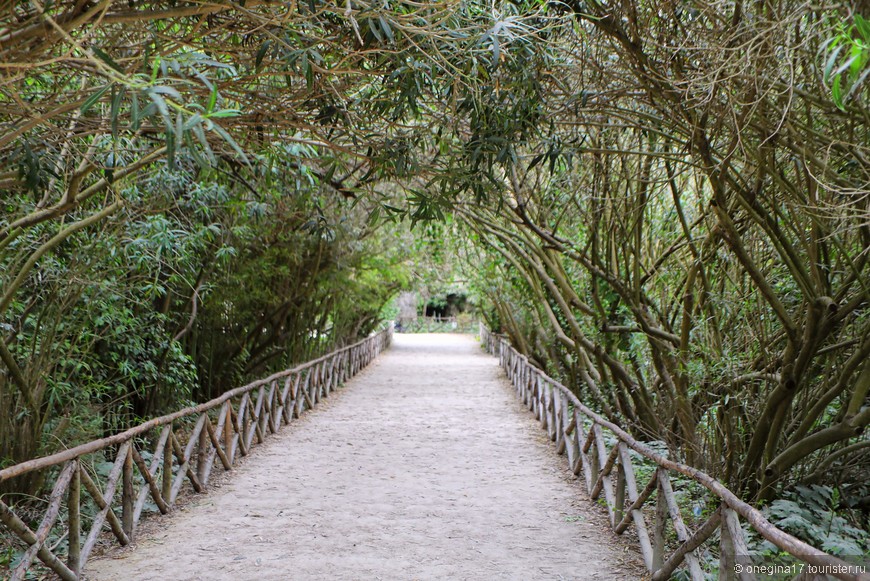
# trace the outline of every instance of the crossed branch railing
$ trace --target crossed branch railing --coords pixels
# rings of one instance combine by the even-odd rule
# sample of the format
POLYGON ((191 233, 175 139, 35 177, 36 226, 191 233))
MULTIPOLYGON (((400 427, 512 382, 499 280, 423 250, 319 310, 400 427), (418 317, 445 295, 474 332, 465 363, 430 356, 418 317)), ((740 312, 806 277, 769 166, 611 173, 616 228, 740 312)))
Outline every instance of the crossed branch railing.
POLYGON ((575 475, 583 474, 587 490, 594 501, 603 495, 612 529, 621 536, 633 523, 644 563, 653 581, 667 580, 679 567, 686 565, 692 581, 703 581, 705 577, 697 549, 714 538, 719 530, 719 579, 755 580, 754 567, 748 557, 748 549, 739 517, 743 518, 762 537, 804 564, 793 569, 801 579, 823 578, 827 575, 846 581, 870 581, 866 567, 860 567, 823 552, 774 526, 759 511, 743 501, 716 479, 698 470, 663 457, 587 407, 566 387, 546 374, 510 345, 506 338, 493 334, 481 324, 480 335, 487 351, 497 357, 523 402, 542 424, 560 455, 566 455, 569 467, 575 475), (668 475, 677 472, 696 482, 719 498, 719 507, 693 532, 685 524, 668 475), (639 491, 630 449, 656 464, 656 470, 647 484, 639 491), (651 532, 642 509, 655 493, 654 521, 651 532), (668 553, 666 530, 669 520, 680 544, 668 553), (605 430, 614 436, 614 443, 609 450, 604 434, 605 430), (583 436, 584 425, 590 425, 588 432, 583 436))
POLYGON ((83 568, 106 524, 121 545, 129 545, 149 497, 162 515, 172 510, 186 481, 195 492, 205 491, 216 462, 228 471, 257 444, 315 405, 343 382, 356 374, 391 343, 393 329, 389 327, 378 334, 314 360, 230 391, 211 401, 151 420, 122 433, 0 470, 0 482, 36 470, 61 468, 39 527, 34 531, 4 502, 0 500, 0 521, 28 547, 10 576, 11 581, 23 580, 37 558, 65 581, 79 580, 83 568), (47 544, 46 540, 66 507, 68 556, 64 562, 47 544), (102 488, 98 476, 87 469, 86 456, 113 449, 115 460, 102 488), (90 497, 98 510, 88 530, 84 530, 82 510, 85 495, 90 497), (158 428, 160 432, 150 458, 143 458, 142 446, 158 428))

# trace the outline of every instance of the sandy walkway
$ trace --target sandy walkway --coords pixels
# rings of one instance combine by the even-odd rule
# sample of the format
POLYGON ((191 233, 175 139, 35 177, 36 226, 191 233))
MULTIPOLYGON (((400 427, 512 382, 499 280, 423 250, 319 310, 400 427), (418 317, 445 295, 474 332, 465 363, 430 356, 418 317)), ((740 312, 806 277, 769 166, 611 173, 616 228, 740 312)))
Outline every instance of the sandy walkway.
POLYGON ((394 345, 386 354, 315 409, 257 448, 225 484, 150 526, 156 533, 140 536, 135 546, 89 562, 85 573, 90 580, 345 580, 638 579, 636 562, 607 529, 598 510, 586 500, 530 414, 523 410, 497 365, 497 360, 482 353, 471 337, 451 335, 396 335, 394 345))

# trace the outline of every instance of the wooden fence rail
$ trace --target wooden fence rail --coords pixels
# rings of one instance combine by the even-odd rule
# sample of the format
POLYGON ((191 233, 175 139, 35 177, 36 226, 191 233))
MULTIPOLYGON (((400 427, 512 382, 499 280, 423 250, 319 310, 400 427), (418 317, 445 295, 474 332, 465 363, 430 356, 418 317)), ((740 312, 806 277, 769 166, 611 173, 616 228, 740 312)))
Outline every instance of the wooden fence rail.
POLYGON ((326 397, 340 384, 356 374, 391 344, 392 328, 388 328, 378 334, 314 360, 232 390, 209 402, 148 421, 123 433, 0 470, 0 481, 38 470, 60 469, 40 524, 34 532, 5 502, 0 501, 0 521, 27 547, 22 558, 11 573, 10 581, 21 581, 37 558, 61 578, 67 581, 78 580, 85 564, 106 524, 119 544, 128 545, 134 537, 136 526, 149 499, 163 515, 173 508, 186 482, 196 493, 205 491, 216 462, 228 471, 256 445, 326 397), (53 553, 47 542, 49 535, 66 512, 68 556, 65 561, 53 553), (114 456, 114 462, 104 479, 92 469, 89 456, 98 453, 114 456), (97 512, 86 526, 82 509, 84 502, 93 502, 97 512), (143 452, 150 441, 154 446, 149 455, 143 452))
POLYGON ((639 442, 626 432, 589 409, 567 388, 533 365, 504 338, 491 333, 481 324, 480 335, 487 351, 497 357, 522 401, 541 423, 556 446, 557 454, 566 455, 569 467, 575 475, 583 475, 587 490, 593 500, 604 499, 611 525, 617 534, 622 534, 633 524, 646 568, 654 581, 669 579, 679 567, 685 567, 693 581, 706 579, 697 551, 703 544, 716 541, 718 531, 720 580, 744 580, 756 579, 739 519, 743 518, 759 535, 804 564, 795 579, 825 579, 825 575, 804 574, 815 570, 845 581, 870 581, 866 566, 860 567, 828 554, 792 536, 773 525, 756 509, 743 501, 716 479, 689 466, 672 461, 639 442), (719 498, 719 507, 694 531, 690 531, 683 519, 672 488, 670 475, 677 472, 696 482, 719 498), (649 481, 640 490, 629 449, 654 462, 657 467, 649 481), (651 529, 642 509, 654 494, 654 518, 651 529), (670 521, 679 544, 668 552, 666 531, 670 521), (612 436, 605 439, 605 430, 612 436))

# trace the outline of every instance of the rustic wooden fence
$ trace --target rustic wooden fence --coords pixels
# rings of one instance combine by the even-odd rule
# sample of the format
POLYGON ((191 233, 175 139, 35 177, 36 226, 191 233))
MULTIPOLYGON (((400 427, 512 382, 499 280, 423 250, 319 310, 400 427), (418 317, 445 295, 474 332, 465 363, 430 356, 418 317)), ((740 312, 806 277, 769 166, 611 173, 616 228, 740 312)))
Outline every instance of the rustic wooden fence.
POLYGON ((706 578, 697 551, 701 546, 719 539, 719 580, 756 580, 755 571, 763 572, 762 577, 773 577, 751 563, 740 518, 744 519, 758 534, 803 564, 792 569, 795 579, 826 579, 825 575, 847 581, 870 581, 866 568, 855 566, 805 543, 774 526, 759 511, 743 501, 716 479, 689 466, 667 459, 589 409, 567 388, 533 365, 503 337, 494 335, 481 324, 480 335, 487 351, 497 357, 521 399, 546 430, 558 453, 567 457, 569 467, 575 475, 583 474, 587 490, 594 501, 603 496, 612 528, 620 536, 633 525, 645 565, 653 581, 667 580, 679 567, 685 567, 692 581, 701 581, 706 578), (693 532, 685 523, 674 494, 670 476, 674 471, 696 482, 719 498, 719 507, 693 532), (639 489, 630 449, 654 463, 657 467, 649 481, 639 489), (643 510, 654 494, 654 518, 651 531, 643 510), (669 521, 679 543, 669 551, 666 534, 669 521))
POLYGON ((85 564, 106 524, 120 545, 130 544, 147 501, 151 501, 163 515, 171 510, 187 482, 194 492, 206 491, 213 468, 217 463, 228 471, 256 445, 323 399, 340 384, 356 374, 390 344, 393 330, 389 328, 378 334, 314 360, 230 391, 209 402, 148 421, 123 433, 0 470, 0 481, 38 470, 60 470, 41 522, 34 532, 5 502, 0 501, 0 521, 28 548, 11 574, 11 581, 23 580, 37 557, 63 580, 78 580, 85 564), (57 556, 47 544, 50 533, 65 517, 68 554, 65 560, 57 556), (115 459, 104 482, 92 468, 94 456, 110 456, 115 459), (86 527, 82 508, 88 496, 96 506, 97 511, 86 527), (150 454, 144 451, 150 441, 157 443, 150 454))

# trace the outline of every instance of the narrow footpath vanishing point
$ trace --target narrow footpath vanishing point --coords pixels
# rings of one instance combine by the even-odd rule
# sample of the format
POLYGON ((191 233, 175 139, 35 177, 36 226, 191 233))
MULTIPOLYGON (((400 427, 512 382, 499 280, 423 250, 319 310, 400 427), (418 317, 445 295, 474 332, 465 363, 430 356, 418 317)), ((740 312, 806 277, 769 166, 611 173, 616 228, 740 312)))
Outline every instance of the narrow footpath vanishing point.
POLYGON ((395 335, 392 348, 340 390, 256 450, 222 487, 215 489, 143 531, 135 545, 89 561, 85 573, 87 580, 189 580, 430 579, 603 580, 638 579, 641 571, 637 557, 614 536, 577 481, 572 481, 532 416, 522 408, 494 358, 483 353, 472 337, 455 335, 395 335))

